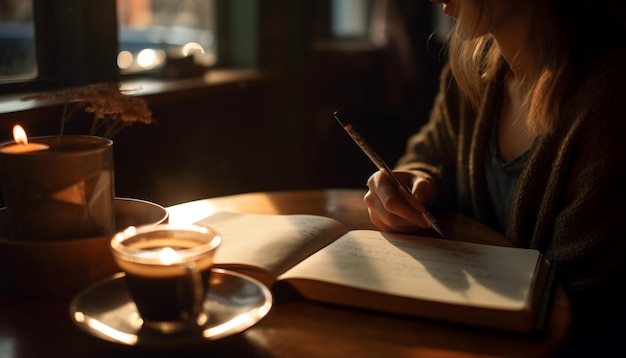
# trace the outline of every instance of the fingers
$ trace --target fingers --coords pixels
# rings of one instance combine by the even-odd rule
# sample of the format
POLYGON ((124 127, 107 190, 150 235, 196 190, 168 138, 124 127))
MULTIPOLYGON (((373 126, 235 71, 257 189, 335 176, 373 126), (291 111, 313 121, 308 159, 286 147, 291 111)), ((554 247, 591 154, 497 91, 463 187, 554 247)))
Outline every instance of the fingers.
POLYGON ((413 186, 413 192, 418 200, 422 203, 426 205, 432 203, 434 200, 435 195, 434 190, 434 183, 432 177, 428 176, 423 176, 419 175, 421 176, 417 176, 413 186))
POLYGON ((395 188, 390 180, 379 171, 373 174, 368 180, 368 185, 369 189, 364 198, 364 202, 368 209, 369 216, 373 224, 383 231, 394 232, 406 232, 413 231, 419 228, 427 228, 428 224, 420 213, 425 209, 424 204, 433 200, 434 185, 431 178, 427 175, 418 175, 420 172, 397 172, 400 180, 412 184, 414 195, 410 196, 402 193, 395 188))
MULTIPOLYGON (((369 216, 372 223, 382 230, 389 232, 399 232, 408 231, 415 228, 415 225, 405 220, 402 216, 394 213, 400 211, 396 208, 401 205, 407 206, 402 198, 396 195, 392 197, 380 196, 370 189, 366 194, 364 198, 364 201, 368 209, 369 216)), ((409 206, 407 210, 412 210, 409 206)))
POLYGON ((415 230, 415 226, 411 224, 407 223, 403 224, 391 224, 392 226, 389 225, 377 215, 368 207, 368 211, 370 218, 371 222, 382 231, 387 232, 398 232, 396 233, 410 232, 415 230))

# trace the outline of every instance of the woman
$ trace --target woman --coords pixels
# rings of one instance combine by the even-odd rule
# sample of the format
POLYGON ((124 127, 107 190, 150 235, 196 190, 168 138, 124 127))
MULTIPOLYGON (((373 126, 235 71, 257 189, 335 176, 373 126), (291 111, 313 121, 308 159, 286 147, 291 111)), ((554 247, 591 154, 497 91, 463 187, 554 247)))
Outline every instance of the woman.
POLYGON ((444 13, 457 19, 448 48, 449 66, 445 67, 429 122, 409 140, 406 153, 400 160, 395 171, 413 190, 414 200, 407 203, 379 171, 368 180, 369 190, 364 198, 373 223, 384 231, 411 232, 428 226, 414 208, 429 204, 435 211, 443 209, 460 210, 501 231, 517 246, 540 249, 557 268, 557 275, 572 297, 575 327, 601 329, 611 325, 607 320, 617 313, 624 280, 621 272, 626 256, 626 227, 623 223, 626 210, 626 143, 622 138, 626 130, 626 108, 623 101, 626 95, 626 61, 624 26, 616 20, 625 18, 622 0, 430 0, 442 4, 444 13))

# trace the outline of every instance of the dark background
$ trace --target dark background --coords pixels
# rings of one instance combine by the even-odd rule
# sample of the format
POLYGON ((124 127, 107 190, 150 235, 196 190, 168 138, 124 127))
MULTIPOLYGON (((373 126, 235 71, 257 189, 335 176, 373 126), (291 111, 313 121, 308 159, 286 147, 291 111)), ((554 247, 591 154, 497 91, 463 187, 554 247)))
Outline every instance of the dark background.
MULTIPOLYGON (((336 41, 328 35, 328 1, 265 0, 260 2, 258 18, 258 70, 243 79, 219 85, 207 85, 198 80, 164 80, 163 91, 143 94, 158 123, 150 126, 141 125, 129 127, 113 138, 116 167, 116 195, 153 201, 166 206, 190 200, 252 191, 341 187, 365 188, 366 180, 376 169, 333 118, 333 111, 338 110, 357 127, 384 159, 393 165, 402 153, 406 139, 425 122, 435 93, 441 61, 439 54, 441 44, 430 38, 435 26, 432 21, 433 5, 426 1, 398 0, 389 1, 388 20, 388 43, 384 46, 375 46, 358 39, 336 41)), ((11 140, 10 129, 15 123, 26 125, 31 136, 56 134, 62 108, 58 105, 25 110, 0 113, 0 141, 11 140)), ((222 31, 221 36, 229 36, 228 31, 222 31)))

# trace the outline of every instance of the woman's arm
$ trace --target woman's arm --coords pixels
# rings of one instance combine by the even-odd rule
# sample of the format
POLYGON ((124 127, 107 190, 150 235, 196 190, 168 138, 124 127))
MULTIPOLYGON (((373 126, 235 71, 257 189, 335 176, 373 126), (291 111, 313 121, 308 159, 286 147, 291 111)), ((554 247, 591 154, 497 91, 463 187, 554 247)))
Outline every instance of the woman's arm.
POLYGON ((430 115, 429 122, 416 134, 409 139, 405 154, 400 160, 394 173, 413 190, 413 198, 404 198, 380 172, 375 173, 368 181, 369 190, 364 199, 369 211, 372 222, 383 231, 410 232, 420 228, 427 228, 428 225, 421 216, 417 214, 417 210, 436 201, 440 202, 449 201, 455 191, 456 155, 460 97, 452 79, 449 68, 445 67, 440 78, 440 88, 430 115))

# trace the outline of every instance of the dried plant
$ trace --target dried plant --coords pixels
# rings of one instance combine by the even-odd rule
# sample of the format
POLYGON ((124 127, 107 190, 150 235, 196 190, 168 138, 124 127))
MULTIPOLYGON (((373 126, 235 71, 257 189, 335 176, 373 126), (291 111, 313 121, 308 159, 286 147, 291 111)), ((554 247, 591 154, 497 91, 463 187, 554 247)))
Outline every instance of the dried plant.
POLYGON ((36 94, 23 97, 22 100, 59 100, 65 104, 62 117, 61 128, 61 135, 63 135, 65 124, 76 112, 81 111, 93 114, 92 123, 89 135, 97 135, 107 138, 111 138, 125 127, 136 123, 151 124, 155 122, 151 112, 144 100, 138 97, 128 95, 126 90, 121 90, 119 84, 105 82, 87 85, 83 87, 66 89, 49 93, 36 94))

